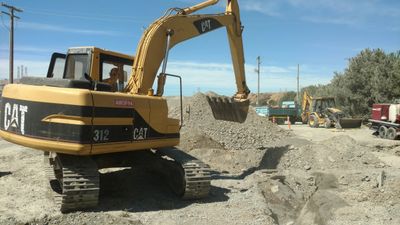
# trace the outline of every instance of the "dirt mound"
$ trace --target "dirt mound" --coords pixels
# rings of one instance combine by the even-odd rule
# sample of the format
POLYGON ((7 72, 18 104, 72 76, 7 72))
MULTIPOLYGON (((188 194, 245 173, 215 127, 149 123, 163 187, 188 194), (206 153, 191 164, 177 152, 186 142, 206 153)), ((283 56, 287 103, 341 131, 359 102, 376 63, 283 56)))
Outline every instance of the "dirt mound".
POLYGON ((369 147, 360 145, 360 144, 348 135, 338 135, 340 136, 335 136, 327 140, 319 142, 310 142, 307 144, 291 150, 290 154, 286 154, 281 161, 280 168, 284 169, 293 168, 303 169, 307 170, 312 168, 320 170, 327 169, 353 169, 361 167, 379 167, 380 161, 372 153, 373 149, 369 147))
MULTIPOLYGON (((206 99, 206 94, 199 93, 191 97, 185 97, 183 106, 184 110, 184 121, 181 133, 181 140, 179 148, 185 151, 190 151, 190 154, 204 161, 217 171, 237 174, 246 171, 251 171, 260 168, 267 168, 271 165, 264 165, 270 162, 264 159, 268 148, 274 148, 277 144, 282 143, 284 139, 291 136, 290 132, 283 130, 276 125, 257 115, 251 107, 246 120, 244 123, 239 123, 217 120, 214 119, 211 109, 206 99)), ((180 107, 179 102, 176 97, 167 97, 170 110, 170 117, 180 118, 180 107)), ((214 93, 207 93, 207 95, 218 96, 214 93)))
MULTIPOLYGON (((183 146, 195 149, 196 145, 190 146, 190 140, 184 137, 193 138, 193 134, 197 134, 213 141, 218 145, 227 150, 243 150, 262 149, 290 135, 290 134, 264 118, 260 117, 250 108, 247 119, 244 123, 238 123, 225 121, 215 120, 209 105, 204 94, 199 93, 192 97, 190 103, 185 105, 184 125, 182 131, 183 146)), ((171 109, 171 114, 176 117, 179 117, 179 106, 175 106, 175 109, 171 109)), ((197 137, 203 139, 205 138, 197 137)))
POLYGON ((32 221, 24 224, 35 224, 58 225, 82 224, 91 225, 96 225, 100 224, 109 225, 113 224, 128 225, 141 225, 143 224, 139 221, 132 220, 125 218, 123 212, 119 217, 114 216, 104 213, 87 213, 79 212, 77 213, 72 213, 58 216, 54 217, 45 217, 41 219, 32 221))

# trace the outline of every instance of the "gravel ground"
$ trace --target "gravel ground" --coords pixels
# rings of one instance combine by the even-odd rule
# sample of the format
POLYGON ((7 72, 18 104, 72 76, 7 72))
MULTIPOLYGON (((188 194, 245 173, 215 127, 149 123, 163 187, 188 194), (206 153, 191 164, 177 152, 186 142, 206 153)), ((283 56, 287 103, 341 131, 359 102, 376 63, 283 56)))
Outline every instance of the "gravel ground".
MULTIPOLYGON (((196 201, 183 201, 173 195, 161 179, 145 172, 132 169, 119 170, 101 174, 101 189, 99 207, 91 211, 62 214, 56 210, 54 204, 48 194, 45 176, 42 167, 42 152, 0 141, 0 224, 248 224, 285 225, 382 224, 400 224, 400 142, 376 139, 367 128, 340 131, 322 128, 314 129, 301 125, 294 125, 290 131, 284 126, 277 126, 250 112, 248 119, 244 124, 215 121, 202 94, 198 94, 191 98, 187 96, 184 100, 184 125, 182 132, 181 149, 209 164, 213 171, 212 187, 209 198, 196 201)), ((179 117, 179 109, 178 98, 169 98, 170 114, 174 117, 179 117)))

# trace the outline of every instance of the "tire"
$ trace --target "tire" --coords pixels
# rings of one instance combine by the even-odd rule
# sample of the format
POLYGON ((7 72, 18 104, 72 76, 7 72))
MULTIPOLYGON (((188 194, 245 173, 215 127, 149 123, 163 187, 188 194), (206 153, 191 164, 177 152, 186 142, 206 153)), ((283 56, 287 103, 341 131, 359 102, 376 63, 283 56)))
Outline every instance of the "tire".
POLYGON ((395 140, 397 137, 397 130, 395 128, 391 127, 387 129, 386 138, 391 140, 395 140))
POLYGON ((384 126, 380 126, 378 130, 379 137, 385 139, 387 135, 388 128, 384 126))
POLYGON ((297 120, 296 118, 292 117, 290 117, 290 121, 291 125, 295 125, 295 124, 297 120))
POLYGON ((318 118, 317 120, 316 116, 312 115, 309 117, 308 123, 310 127, 314 128, 318 128, 319 127, 318 118))
POLYGON ((325 125, 324 123, 325 127, 326 128, 331 128, 332 124, 330 119, 329 118, 325 118, 325 125))

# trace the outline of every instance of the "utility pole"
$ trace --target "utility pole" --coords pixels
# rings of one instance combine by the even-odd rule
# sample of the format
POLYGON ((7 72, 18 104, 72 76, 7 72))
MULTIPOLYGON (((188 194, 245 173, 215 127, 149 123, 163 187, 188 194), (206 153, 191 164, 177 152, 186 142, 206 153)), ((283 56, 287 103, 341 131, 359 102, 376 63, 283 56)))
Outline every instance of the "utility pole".
POLYGON ((259 106, 259 102, 260 88, 260 69, 261 59, 259 55, 257 58, 257 67, 256 71, 258 75, 257 90, 256 105, 259 106))
POLYGON ((2 11, 2 12, 10 17, 10 47, 9 52, 10 50, 9 67, 9 83, 13 83, 14 61, 14 18, 19 19, 21 19, 17 16, 15 16, 15 12, 22 12, 24 11, 13 6, 5 4, 6 3, 1 3, 1 6, 5 7, 9 9, 9 13, 7 12, 2 11))
POLYGON ((300 74, 299 64, 298 63, 297 72, 297 104, 300 105, 300 88, 299 84, 300 74))

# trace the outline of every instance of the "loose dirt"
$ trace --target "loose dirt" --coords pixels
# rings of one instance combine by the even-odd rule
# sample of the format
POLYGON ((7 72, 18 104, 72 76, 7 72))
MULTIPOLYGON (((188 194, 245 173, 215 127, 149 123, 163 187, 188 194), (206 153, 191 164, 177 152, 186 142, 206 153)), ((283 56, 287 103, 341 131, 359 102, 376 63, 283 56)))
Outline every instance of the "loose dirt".
MULTIPOLYGON (((192 97, 185 97, 183 109, 184 123, 181 133, 181 143, 179 148, 209 164, 212 169, 212 186, 209 198, 195 201, 183 201, 173 195, 162 179, 146 172, 133 169, 111 170, 100 174, 101 188, 99 207, 90 211, 65 214, 58 212, 47 191, 46 179, 42 167, 42 152, 19 146, 0 140, 0 224, 238 224, 295 225, 372 224, 400 224, 400 172, 398 166, 400 155, 400 141, 392 141, 379 139, 373 136, 367 128, 341 131, 322 128, 316 129, 301 125, 293 125, 290 131, 286 126, 278 126, 267 121, 251 111, 245 123, 239 124, 214 120, 203 94, 197 94, 192 97)), ((176 118, 180 116, 179 97, 168 98, 171 116, 176 118)))

